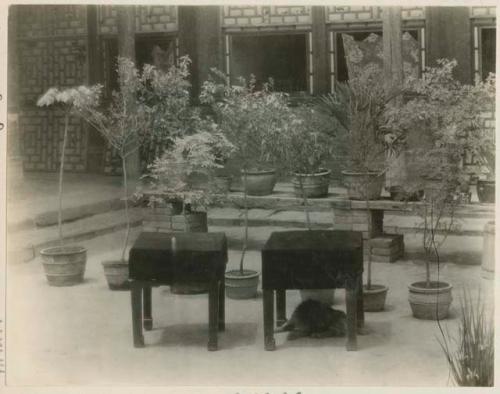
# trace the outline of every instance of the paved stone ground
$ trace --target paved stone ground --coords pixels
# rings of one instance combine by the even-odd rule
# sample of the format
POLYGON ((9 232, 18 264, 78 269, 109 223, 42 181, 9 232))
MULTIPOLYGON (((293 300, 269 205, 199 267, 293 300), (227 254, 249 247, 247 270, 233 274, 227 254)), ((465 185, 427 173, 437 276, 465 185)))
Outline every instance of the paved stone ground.
MULTIPOLYGON (((377 263, 374 267, 374 281, 390 286, 386 311, 365 314, 369 335, 359 337, 359 352, 346 352, 344 338, 308 339, 287 342, 282 334, 276 334, 278 349, 271 353, 263 349, 262 298, 240 301, 228 299, 226 305, 227 330, 220 335, 220 351, 207 352, 207 296, 179 296, 171 294, 166 286, 153 291, 154 330, 145 334, 146 348, 136 350, 132 345, 131 318, 129 293, 108 291, 100 262, 119 253, 123 231, 81 242, 89 251, 85 282, 74 287, 56 288, 47 285, 39 257, 28 263, 8 265, 7 376, 9 385, 192 385, 215 386, 231 385, 296 386, 449 386, 447 365, 437 341, 439 330, 436 322, 416 320, 412 317, 407 300, 407 284, 424 278, 424 268, 420 260, 406 260, 391 264, 377 263)), ((441 277, 454 285, 455 299, 449 319, 442 323, 453 332, 457 325, 458 299, 464 285, 474 292, 481 287, 485 299, 491 304, 493 282, 482 278, 480 266, 456 265, 446 259, 441 267, 441 277)), ((247 267, 260 270, 260 252, 250 251, 246 258, 247 267)), ((288 294, 288 315, 301 300, 298 292, 291 290, 288 294)), ((344 290, 337 290, 335 308, 344 309, 344 290)), ((237 267, 239 251, 231 249, 229 267, 237 267)), ((462 237, 462 242, 467 242, 469 237, 462 237)))

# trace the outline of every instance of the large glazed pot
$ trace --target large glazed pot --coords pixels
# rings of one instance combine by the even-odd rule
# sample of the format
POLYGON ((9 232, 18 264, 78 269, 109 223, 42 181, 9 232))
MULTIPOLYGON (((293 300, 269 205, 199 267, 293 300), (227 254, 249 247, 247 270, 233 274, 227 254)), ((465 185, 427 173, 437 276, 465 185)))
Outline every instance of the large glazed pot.
POLYGON ((495 203, 495 181, 489 180, 478 180, 477 183, 477 193, 479 201, 479 202, 484 203, 495 203))
POLYGON ((364 172, 342 171, 344 185, 346 186, 349 199, 354 200, 375 200, 380 198, 380 197, 385 180, 385 176, 377 172, 364 172))
POLYGON ((247 194, 253 196, 261 196, 268 195, 272 194, 277 178, 275 169, 271 169, 269 170, 242 170, 242 177, 245 177, 246 173, 246 182, 247 194))
POLYGON ((296 197, 303 197, 302 190, 304 191, 306 197, 311 198, 315 198, 324 197, 328 195, 328 190, 330 178, 331 171, 326 169, 321 169, 320 172, 312 174, 307 174, 295 173, 294 175, 293 184, 296 197))
POLYGON ((40 251, 42 258, 42 262, 49 285, 54 286, 71 286, 83 282, 84 275, 86 264, 86 248, 79 246, 59 246, 46 248, 40 251))
POLYGON ((419 319, 432 320, 440 320, 447 317, 450 305, 452 301, 452 286, 445 282, 441 282, 431 281, 431 287, 426 287, 426 281, 421 281, 409 285, 409 301, 412 311, 414 317, 419 319))

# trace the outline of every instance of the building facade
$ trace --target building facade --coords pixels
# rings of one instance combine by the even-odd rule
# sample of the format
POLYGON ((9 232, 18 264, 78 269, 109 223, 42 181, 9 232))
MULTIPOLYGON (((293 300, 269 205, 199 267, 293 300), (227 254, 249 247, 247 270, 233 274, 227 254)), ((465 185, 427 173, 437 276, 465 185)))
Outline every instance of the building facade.
MULTIPOLYGON (((254 73, 259 81, 273 76, 276 88, 294 95, 316 95, 331 92, 336 82, 348 79, 341 34, 348 33, 356 40, 362 40, 371 34, 382 35, 382 8, 370 6, 262 6, 156 6, 135 6, 135 50, 137 64, 162 62, 161 57, 173 59, 188 53, 192 60, 192 79, 194 95, 208 75, 210 68, 216 67, 223 71, 229 80, 254 73)), ((36 99, 51 86, 65 87, 82 84, 103 83, 108 93, 116 84, 113 62, 118 52, 117 6, 104 5, 17 5, 9 7, 9 69, 8 104, 10 124, 9 143, 22 158, 24 171, 57 171, 63 128, 63 115, 56 110, 36 108, 36 99)), ((415 62, 420 71, 440 58, 454 58, 458 60, 457 76, 463 83, 471 83, 495 71, 496 23, 496 7, 409 7, 402 7, 402 28, 405 33, 419 44, 415 62)), ((114 173, 117 167, 114 156, 101 137, 80 120, 72 119, 70 127, 70 137, 67 149, 67 169, 75 172, 114 173)), ((485 115, 489 127, 494 127, 493 110, 485 115)))

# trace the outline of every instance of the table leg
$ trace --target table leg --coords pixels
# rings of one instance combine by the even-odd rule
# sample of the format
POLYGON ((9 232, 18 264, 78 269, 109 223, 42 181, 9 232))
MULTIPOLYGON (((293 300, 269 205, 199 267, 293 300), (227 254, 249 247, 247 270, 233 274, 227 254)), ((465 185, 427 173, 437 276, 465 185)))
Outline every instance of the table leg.
POLYGON ((287 321, 286 314, 286 290, 276 290, 276 299, 277 319, 277 323, 276 321, 277 326, 281 326, 282 325, 287 321))
POLYGON ((153 325, 152 312, 152 300, 151 302, 152 294, 152 290, 151 286, 144 286, 143 289, 143 304, 144 312, 143 321, 144 329, 148 331, 152 330, 153 325))
POLYGON ((144 339, 142 329, 142 285, 131 281, 131 299, 132 315, 132 319, 133 339, 134 347, 144 347, 144 339))
POLYGON ((263 290, 263 297, 264 331, 264 338, 265 350, 272 351, 270 350, 275 350, 274 329, 274 290, 263 290))
POLYGON ((363 279, 361 274, 358 283, 357 304, 357 325, 358 329, 363 329, 365 321, 364 316, 364 310, 363 289, 363 279))
POLYGON ((221 332, 225 330, 225 284, 224 275, 219 282, 218 305, 218 328, 221 332))
POLYGON ((357 311, 358 303, 357 305, 358 291, 358 279, 353 280, 346 280, 346 301, 347 323, 347 342, 346 347, 348 351, 352 351, 357 350, 357 311))
POLYGON ((210 283, 208 304, 209 310, 209 332, 208 351, 214 351, 218 349, 218 340, 217 336, 218 332, 218 323, 219 289, 219 282, 214 280, 210 283))

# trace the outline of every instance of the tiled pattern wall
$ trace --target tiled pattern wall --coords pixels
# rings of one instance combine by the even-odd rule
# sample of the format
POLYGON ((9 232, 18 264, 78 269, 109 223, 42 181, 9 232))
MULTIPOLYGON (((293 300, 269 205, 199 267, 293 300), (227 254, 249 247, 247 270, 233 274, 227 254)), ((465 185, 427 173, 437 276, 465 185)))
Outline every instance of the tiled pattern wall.
MULTIPOLYGON (((380 7, 364 6, 327 6, 327 22, 334 23, 344 23, 364 21, 368 21, 381 20, 383 11, 380 7)), ((425 12, 424 7, 402 7, 402 19, 425 19, 425 12)))
MULTIPOLYGON (((136 31, 141 33, 156 32, 169 32, 178 30, 177 8, 176 6, 136 6, 136 31)), ((104 34, 117 34, 117 10, 116 6, 102 5, 99 8, 99 33, 104 34)))
POLYGON ((227 27, 236 26, 241 27, 248 26, 271 25, 293 25, 312 24, 311 6, 287 6, 283 5, 281 6, 224 6, 223 11, 223 25, 227 27))
MULTIPOLYGON (((86 6, 19 6, 18 41, 17 45, 18 59, 19 126, 23 136, 24 170, 56 171, 59 163, 59 151, 63 136, 64 118, 62 113, 54 109, 40 108, 36 107, 36 100, 50 87, 55 86, 63 88, 86 83, 88 71, 87 67, 86 6)), ((72 118, 70 122, 66 167, 69 171, 86 171, 86 131, 82 121, 72 118)))
MULTIPOLYGON (((19 121, 19 127, 22 128, 24 136, 24 169, 29 171, 31 170, 44 171, 57 171, 60 159, 60 151, 64 129, 64 116, 62 111, 53 109, 28 109, 23 111, 19 121)), ((85 159, 86 157, 86 133, 82 126, 81 121, 75 118, 71 118, 69 123, 68 132, 68 141, 66 149, 65 168, 69 171, 85 171, 86 167, 85 159)))
POLYGON ((487 17, 492 18, 496 16, 496 7, 492 6, 475 6, 470 8, 471 10, 471 17, 474 18, 487 17))

